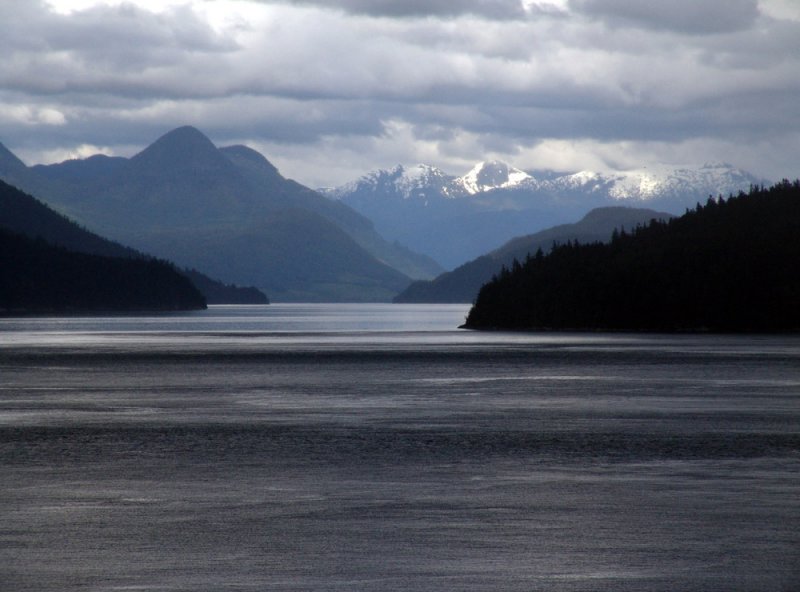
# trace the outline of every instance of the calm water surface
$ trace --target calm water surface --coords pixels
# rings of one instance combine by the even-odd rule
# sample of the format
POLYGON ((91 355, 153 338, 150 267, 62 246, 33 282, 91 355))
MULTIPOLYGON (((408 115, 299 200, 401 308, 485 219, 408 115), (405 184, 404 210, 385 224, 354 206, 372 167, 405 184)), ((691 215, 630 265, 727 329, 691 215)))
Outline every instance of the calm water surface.
POLYGON ((389 305, 273 305, 266 307, 214 307, 204 312, 147 317, 0 319, 0 591, 431 591, 795 591, 800 589, 800 337, 479 333, 457 330, 467 311, 465 306, 389 305))

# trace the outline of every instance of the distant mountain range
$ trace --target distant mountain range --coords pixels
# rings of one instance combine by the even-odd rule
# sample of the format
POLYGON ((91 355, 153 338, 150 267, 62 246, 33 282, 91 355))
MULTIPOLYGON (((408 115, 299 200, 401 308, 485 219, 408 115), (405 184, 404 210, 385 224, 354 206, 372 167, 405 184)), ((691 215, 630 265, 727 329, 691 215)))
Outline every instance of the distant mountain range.
POLYGON ((585 243, 610 241, 615 230, 633 229, 639 225, 644 225, 653 220, 669 220, 673 214, 647 209, 616 206, 594 209, 577 223, 559 225, 536 233, 512 239, 502 246, 431 280, 419 280, 414 282, 393 300, 399 303, 470 303, 474 301, 481 286, 500 273, 503 267, 512 268, 515 261, 524 262, 528 256, 533 256, 540 250, 544 253, 549 252, 554 245, 575 242, 585 243))
POLYGON ((528 173, 498 161, 480 162, 462 177, 452 176, 428 164, 375 171, 341 187, 319 190, 326 195, 349 205, 372 220, 383 236, 429 255, 449 269, 496 248, 513 236, 526 235, 539 230, 578 219, 594 208, 620 205, 652 208, 678 215, 711 195, 726 195, 770 182, 728 165, 716 164, 693 168, 672 168, 646 169, 624 173, 600 173, 587 171, 570 174, 547 172, 528 173))
POLYGON ((459 178, 427 165, 375 171, 339 188, 314 191, 284 177, 261 154, 245 146, 217 147, 197 129, 187 126, 170 131, 130 159, 97 155, 84 159, 29 167, 0 144, 0 178, 40 198, 50 206, 98 234, 230 283, 258 286, 276 301, 389 301, 416 280, 432 280, 444 272, 498 249, 512 237, 528 236, 541 230, 580 219, 593 209, 614 206, 636 206, 678 214, 713 195, 725 195, 769 182, 727 165, 708 165, 697 168, 668 168, 622 173, 583 172, 568 174, 541 171, 525 172, 498 161, 481 162, 459 178))
POLYGON ((27 167, 5 147, 0 146, 0 177, 45 201, 49 205, 97 233, 140 250, 177 262, 179 266, 197 269, 224 281, 260 287, 278 301, 388 301, 413 279, 433 277, 443 270, 434 260, 383 240, 369 220, 343 203, 333 201, 282 176, 261 154, 244 146, 218 148, 196 128, 181 127, 166 134, 130 159, 98 156, 56 164, 27 167))

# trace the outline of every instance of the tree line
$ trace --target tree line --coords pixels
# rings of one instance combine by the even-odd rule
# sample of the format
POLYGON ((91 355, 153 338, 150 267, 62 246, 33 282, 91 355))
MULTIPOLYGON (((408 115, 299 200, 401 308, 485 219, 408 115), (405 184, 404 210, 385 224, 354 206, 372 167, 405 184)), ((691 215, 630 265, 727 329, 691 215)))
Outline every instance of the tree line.
MULTIPOLYGON (((72 252, 116 258, 146 260, 152 257, 95 234, 55 211, 35 198, 0 180, 0 228, 33 239, 39 238, 49 244, 72 252)), ((245 288, 215 280, 194 269, 184 269, 178 271, 187 277, 202 294, 208 304, 266 304, 270 301, 263 293, 252 287, 245 288)), ((7 278, 11 284, 3 288, 8 294, 13 283, 21 281, 24 275, 20 275, 15 278, 7 278)), ((47 281, 46 275, 29 269, 28 274, 38 273, 40 280, 47 281)), ((18 256, 25 248, 18 244, 13 252, 18 256)), ((125 264, 122 268, 133 269, 138 267, 125 264)), ((59 291, 50 290, 51 295, 59 291)), ((19 302, 14 306, 25 306, 19 302)))
POLYGON ((167 262, 155 259, 111 257, 69 251, 62 247, 51 245, 40 238, 34 239, 0 228, 0 313, 7 314, 144 311, 153 309, 157 311, 203 309, 206 305, 204 297, 188 279, 167 262))
POLYGON ((585 330, 756 332, 800 331, 800 181, 784 181, 771 187, 754 186, 746 193, 709 199, 680 217, 615 231, 610 243, 581 244, 573 242, 555 246, 548 256, 539 251, 521 262, 515 261, 482 287, 465 324, 467 328, 585 330))

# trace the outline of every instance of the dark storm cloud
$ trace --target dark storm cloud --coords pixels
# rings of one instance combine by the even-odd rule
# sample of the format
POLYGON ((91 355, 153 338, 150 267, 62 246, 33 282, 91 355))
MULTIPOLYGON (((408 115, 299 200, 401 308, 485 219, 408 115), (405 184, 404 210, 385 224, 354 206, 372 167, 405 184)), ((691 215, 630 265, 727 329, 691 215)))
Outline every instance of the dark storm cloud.
POLYGON ((520 0, 284 0, 288 3, 298 5, 310 5, 353 13, 378 17, 453 17, 461 15, 475 15, 490 19, 514 19, 524 17, 526 13, 520 0))
POLYGON ((743 30, 752 26, 759 14, 757 0, 570 0, 570 7, 576 11, 617 25, 630 25, 689 34, 703 34, 727 32, 743 30))

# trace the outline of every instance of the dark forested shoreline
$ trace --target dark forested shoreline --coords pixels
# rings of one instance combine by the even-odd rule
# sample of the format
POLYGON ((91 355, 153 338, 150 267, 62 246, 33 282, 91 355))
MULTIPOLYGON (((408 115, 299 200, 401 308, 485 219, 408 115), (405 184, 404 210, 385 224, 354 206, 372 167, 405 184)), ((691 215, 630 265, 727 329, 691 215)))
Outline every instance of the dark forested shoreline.
MULTIPOLYGON (((4 240, 9 253, 2 258, 6 265, 15 265, 13 275, 5 267, 0 272, 3 283, 0 287, 0 307, 5 311, 58 311, 69 310, 92 311, 91 297, 76 298, 81 289, 76 283, 78 276, 72 276, 67 286, 55 286, 56 278, 64 280, 64 273, 42 255, 43 244, 59 248, 51 252, 70 269, 81 269, 81 274, 88 273, 89 269, 103 270, 110 282, 115 275, 129 269, 135 272, 128 284, 137 277, 144 280, 152 276, 135 271, 147 267, 130 263, 131 259, 143 263, 154 259, 150 256, 90 232, 33 197, 0 180, 0 229, 7 234, 4 240), (66 295, 71 292, 74 296, 70 302, 58 303, 58 295, 66 295), (23 260, 30 265, 39 265, 41 269, 19 267, 23 260), (15 240, 14 235, 34 240, 30 242, 15 240), (92 255, 96 258, 73 257, 69 254, 92 255), (101 266, 96 265, 103 258, 110 259, 101 266), (38 249, 39 253, 35 257, 31 249, 38 249), (9 254, 14 254, 15 261, 11 261, 9 254), (117 267, 112 273, 107 270, 112 267, 117 267)), ((153 267, 166 266, 171 270, 161 272, 160 281, 167 283, 163 286, 140 286, 112 298, 108 295, 102 299, 104 309, 126 308, 126 303, 135 306, 135 310, 174 309, 176 304, 168 294, 184 293, 185 280, 173 277, 179 275, 188 277, 209 304, 266 304, 270 301, 258 289, 225 284, 208 277, 196 270, 178 270, 170 263, 162 261, 153 267), (159 293, 169 298, 161 304, 157 302, 159 293)), ((102 278, 82 277, 91 284, 102 282, 102 278)), ((187 300, 191 308, 196 308, 196 297, 187 300)))
POLYGON ((512 265, 482 287, 464 326, 471 329, 676 331, 749 332, 800 332, 800 181, 784 181, 769 188, 754 187, 747 193, 717 199, 709 198, 706 204, 668 221, 657 221, 615 234, 610 244, 563 244, 546 256, 540 252, 512 265))
POLYGON ((205 309, 206 300, 192 283, 169 263, 154 259, 133 259, 72 252, 39 239, 32 239, 0 228, 0 315, 52 313, 162 311, 205 309))

